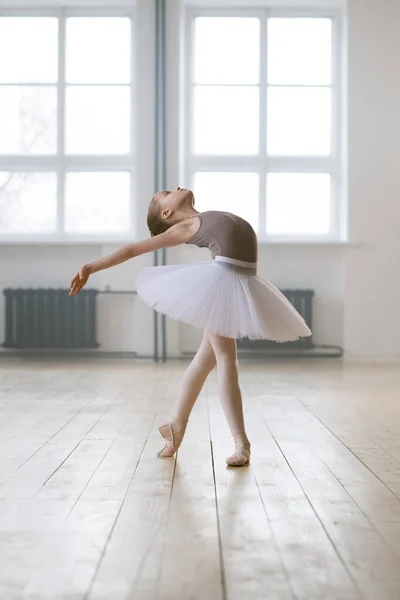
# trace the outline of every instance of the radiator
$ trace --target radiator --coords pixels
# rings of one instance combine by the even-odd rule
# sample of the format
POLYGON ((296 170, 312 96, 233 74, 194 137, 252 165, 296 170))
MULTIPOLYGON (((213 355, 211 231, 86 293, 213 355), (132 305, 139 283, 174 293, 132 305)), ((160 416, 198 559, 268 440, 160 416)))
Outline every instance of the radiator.
POLYGON ((96 338, 96 298, 99 291, 90 289, 81 291, 78 295, 70 298, 68 289, 5 289, 5 338, 4 347, 18 349, 91 349, 99 347, 96 338))
MULTIPOLYGON (((276 350, 297 349, 309 349, 313 348, 312 336, 308 338, 302 338, 293 342, 279 343, 268 340, 259 340, 251 341, 247 339, 238 340, 238 350, 257 351, 268 350, 272 349, 276 350)), ((314 290, 295 290, 287 289, 281 291, 288 299, 296 309, 302 316, 312 331, 312 301, 314 294, 314 290)))

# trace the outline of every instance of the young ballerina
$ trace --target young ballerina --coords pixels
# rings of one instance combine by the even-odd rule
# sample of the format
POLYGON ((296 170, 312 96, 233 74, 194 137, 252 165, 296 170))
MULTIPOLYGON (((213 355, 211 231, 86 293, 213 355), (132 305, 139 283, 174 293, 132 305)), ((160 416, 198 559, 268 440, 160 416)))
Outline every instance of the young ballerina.
POLYGON ((175 191, 160 191, 153 198, 149 207, 147 222, 152 237, 140 242, 126 245, 115 252, 81 268, 72 280, 70 295, 76 295, 87 282, 90 275, 146 253, 187 243, 209 248, 214 260, 202 263, 143 268, 139 276, 137 290, 140 297, 157 311, 202 329, 204 333, 200 348, 185 373, 182 388, 170 420, 158 429, 165 440, 165 446, 159 453, 159 457, 172 457, 181 445, 191 411, 210 372, 217 366, 220 399, 235 445, 235 451, 226 461, 229 466, 244 466, 250 461, 250 444, 245 431, 241 392, 239 384, 236 339, 244 337, 251 339, 270 339, 283 342, 310 336, 311 332, 303 319, 281 292, 272 284, 257 277, 257 237, 250 224, 231 213, 216 211, 200 213, 195 210, 193 192, 178 187, 175 191))

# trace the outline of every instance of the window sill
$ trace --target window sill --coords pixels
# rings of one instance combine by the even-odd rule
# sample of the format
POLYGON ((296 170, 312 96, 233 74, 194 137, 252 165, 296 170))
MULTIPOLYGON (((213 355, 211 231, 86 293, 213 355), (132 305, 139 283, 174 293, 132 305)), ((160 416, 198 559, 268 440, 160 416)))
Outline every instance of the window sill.
MULTIPOLYGON (((139 241, 133 233, 121 236, 109 237, 100 237, 90 236, 74 237, 76 236, 57 238, 53 237, 27 236, 0 236, 0 246, 77 246, 81 245, 96 246, 121 245, 134 242, 139 241)), ((343 240, 339 240, 285 239, 271 239, 258 237, 259 245, 275 247, 309 247, 356 248, 363 245, 359 242, 352 242, 343 240)))
POLYGON ((291 247, 304 247, 347 248, 356 248, 361 246, 362 244, 358 242, 354 242, 343 240, 312 240, 308 239, 300 240, 276 240, 264 239, 258 239, 260 245, 270 246, 291 247))
POLYGON ((134 242, 135 241, 135 237, 133 233, 131 235, 127 234, 123 236, 115 237, 96 237, 92 236, 78 237, 68 237, 60 238, 48 237, 16 236, 11 237, 0 236, 0 246, 71 246, 90 245, 94 246, 121 245, 134 242))

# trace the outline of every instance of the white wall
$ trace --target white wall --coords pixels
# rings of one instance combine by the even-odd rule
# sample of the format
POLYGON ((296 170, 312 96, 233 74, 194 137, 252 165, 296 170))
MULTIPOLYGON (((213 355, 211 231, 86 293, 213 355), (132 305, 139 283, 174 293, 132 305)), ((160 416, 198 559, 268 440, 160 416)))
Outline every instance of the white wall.
POLYGON ((347 253, 345 283, 344 312, 344 342, 349 359, 368 360, 375 357, 381 360, 400 359, 400 320, 399 315, 400 279, 398 273, 400 250, 399 226, 400 222, 399 153, 400 127, 399 111, 400 103, 400 2, 395 0, 349 0, 349 107, 348 111, 349 131, 349 230, 352 237, 361 241, 363 245, 360 249, 347 253))
POLYGON ((246 6, 267 8, 276 8, 289 7, 290 9, 299 7, 303 9, 304 7, 311 8, 330 8, 345 5, 346 0, 251 0, 251 2, 244 0, 184 0, 184 4, 199 7, 233 7, 241 7, 246 6))
MULTIPOLYGON (((116 249, 116 246, 84 245, 55 245, 31 246, 0 245, 0 344, 4 339, 4 301, 1 290, 8 287, 68 287, 71 278, 80 266, 116 249)), ((154 108, 154 78, 148 76, 153 67, 154 59, 153 3, 142 0, 136 4, 141 26, 136 33, 136 54, 138 58, 136 76, 139 92, 136 98, 139 116, 137 123, 138 136, 141 142, 136 154, 137 176, 135 216, 144 215, 153 190, 154 174, 153 170, 154 108)), ((143 355, 151 355, 153 351, 153 313, 140 299, 129 296, 112 296, 100 296, 98 303, 99 311, 97 338, 102 350, 136 352, 143 355)), ((89 285, 102 290, 108 285, 115 290, 135 290, 135 276, 142 266, 152 264, 152 257, 148 256, 97 274, 92 277, 89 285)), ((142 238, 148 234, 144 218, 137 219, 136 228, 138 236, 142 238)), ((65 4, 64 0, 46 0, 40 3, 44 6, 65 4)), ((34 4, 33 0, 18 0, 19 5, 28 6, 34 4)), ((135 5, 135 0, 121 0, 120 4, 135 5)), ((15 1, 0 0, 0 6, 6 4, 13 6, 15 1)), ((95 0, 89 0, 86 4, 95 4, 95 0)), ((80 0, 76 0, 75 5, 81 4, 80 0)))
MULTIPOLYGON (((268 276, 279 285, 296 285, 315 288, 314 334, 317 343, 344 344, 346 360, 359 361, 400 361, 400 320, 397 316, 400 293, 400 280, 398 273, 400 254, 400 238, 398 230, 400 222, 398 147, 400 138, 400 121, 398 114, 400 103, 400 1, 393 0, 348 0, 348 16, 346 26, 348 33, 348 115, 348 227, 351 244, 344 248, 263 246, 260 250, 260 272, 268 276)), ((188 333, 182 336, 184 350, 193 345, 193 336, 188 333)))
MULTIPOLYGON (((348 26, 349 42, 348 58, 349 96, 348 114, 349 130, 349 231, 351 241, 360 243, 360 247, 280 245, 260 247, 260 273, 281 286, 309 287, 315 289, 314 333, 316 343, 344 344, 348 360, 391 360, 399 358, 400 326, 397 307, 400 288, 397 266, 399 262, 400 244, 397 228, 400 221, 400 203, 398 199, 398 141, 400 137, 400 121, 397 114, 400 103, 400 3, 396 0, 349 0, 348 26)), ((109 251, 108 247, 90 246, 26 247, 0 246, 0 286, 65 285, 80 264, 109 251)), ((152 312, 138 300, 102 298, 100 308, 99 337, 104 349, 134 350, 147 355, 152 349, 152 312)), ((152 189, 151 155, 152 125, 151 81, 146 79, 144 68, 140 75, 143 92, 139 99, 140 120, 138 124, 142 132, 149 128, 145 143, 138 155, 140 163, 138 184, 141 213, 150 197, 152 189)), ((150 256, 134 264, 120 266, 113 271, 98 274, 96 283, 101 287, 108 283, 120 289, 131 289, 139 265, 152 262, 150 256)), ((190 328, 171 322, 168 326, 170 355, 195 349, 199 335, 190 328)), ((185 247, 168 251, 169 262, 203 260, 204 252, 185 247)), ((143 52, 150 66, 148 35, 142 30, 143 52)), ((171 185, 179 168, 170 157, 169 170, 171 185)), ((0 299, 0 338, 3 338, 3 306, 0 299)), ((176 155, 177 139, 173 138, 170 144, 170 156, 176 155)), ((144 221, 140 228, 141 236, 145 231, 144 221)))
MULTIPOLYGON (((68 288, 69 282, 79 266, 115 249, 114 247, 76 246, 0 246, 0 288, 33 287, 41 287, 68 288)), ((102 350, 136 352, 146 355, 151 355, 153 346, 153 322, 151 309, 136 297, 128 295, 114 296, 99 296, 98 307, 97 338, 102 350)), ((114 290, 135 290, 135 276, 142 266, 151 263, 151 257, 142 257, 134 262, 126 263, 111 270, 100 272, 92 277, 88 286, 103 290, 108 286, 114 290)), ((0 295, 0 340, 4 341, 4 297, 0 295)))

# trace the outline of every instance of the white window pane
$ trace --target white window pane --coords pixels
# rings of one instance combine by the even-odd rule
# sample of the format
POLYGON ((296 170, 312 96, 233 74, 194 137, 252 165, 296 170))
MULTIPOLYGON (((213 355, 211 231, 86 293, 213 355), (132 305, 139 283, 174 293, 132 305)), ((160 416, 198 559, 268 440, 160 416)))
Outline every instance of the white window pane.
POLYGON ((270 18, 268 22, 268 79, 270 84, 294 85, 298 84, 307 85, 330 85, 332 76, 331 70, 332 48, 332 23, 330 19, 322 18, 270 18))
POLYGON ((195 68, 195 83, 212 84, 257 84, 259 80, 259 68, 260 22, 258 18, 200 17, 195 20, 195 48, 194 52, 195 68))
POLYGON ((258 153, 259 143, 259 92, 257 87, 243 87, 197 86, 195 90, 194 150, 196 154, 226 155, 251 155, 258 153))
POLYGON ((196 209, 202 212, 212 210, 219 210, 233 213, 241 217, 249 222, 257 232, 259 221, 259 179, 257 173, 204 172, 196 172, 194 179, 194 185, 195 203, 196 209))
POLYGON ((66 75, 68 83, 129 83, 131 78, 130 69, 131 46, 130 19, 126 18, 106 17, 108 18, 68 18, 66 38, 67 43, 66 62, 66 75))
POLYGON ((120 233, 130 231, 130 174, 125 172, 75 172, 67 174, 66 181, 65 214, 65 228, 68 233, 120 233))
POLYGON ((266 225, 267 233, 271 235, 323 235, 329 233, 331 226, 331 175, 323 173, 272 173, 267 176, 267 220, 266 225))
POLYGON ((56 88, 52 86, 31 87, 15 86, 0 86, 0 154, 28 154, 32 155, 54 154, 56 150, 56 123, 57 101, 56 88))
POLYGON ((327 88, 297 88, 293 87, 283 88, 276 87, 268 89, 268 126, 267 131, 268 153, 274 155, 291 156, 304 156, 308 155, 325 156, 331 154, 331 90, 327 88))
POLYGON ((48 233, 55 232, 57 220, 57 179, 55 173, 42 173, 0 172, 0 232, 8 234, 17 233, 48 233))
POLYGON ((27 17, 0 17, 0 83, 53 83, 57 82, 58 62, 58 22, 57 18, 27 17))
POLYGON ((129 152, 130 144, 130 91, 128 87, 103 87, 99 86, 87 87, 68 87, 66 102, 66 150, 68 154, 123 154, 129 152))

